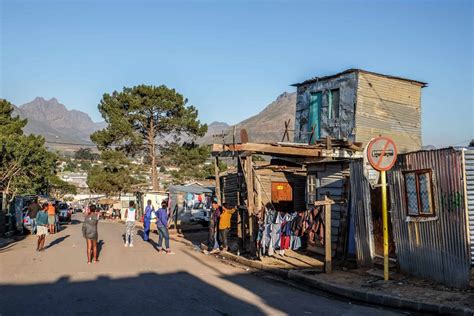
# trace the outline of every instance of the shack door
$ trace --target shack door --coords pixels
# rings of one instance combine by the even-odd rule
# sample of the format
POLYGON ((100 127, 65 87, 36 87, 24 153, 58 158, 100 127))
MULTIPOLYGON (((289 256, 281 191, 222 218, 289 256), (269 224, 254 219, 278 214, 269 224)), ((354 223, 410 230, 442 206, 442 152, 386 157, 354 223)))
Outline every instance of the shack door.
POLYGON ((308 125, 308 132, 310 133, 308 137, 311 140, 310 143, 313 144, 320 138, 320 131, 321 133, 320 124, 320 116, 322 104, 322 92, 311 94, 310 103, 310 107, 308 125), (314 127, 314 133, 311 138, 311 133, 314 127))
POLYGON ((287 212, 292 211, 294 207, 293 200, 293 187, 292 183, 284 182, 271 182, 271 193, 272 203, 275 207, 277 211, 287 212))

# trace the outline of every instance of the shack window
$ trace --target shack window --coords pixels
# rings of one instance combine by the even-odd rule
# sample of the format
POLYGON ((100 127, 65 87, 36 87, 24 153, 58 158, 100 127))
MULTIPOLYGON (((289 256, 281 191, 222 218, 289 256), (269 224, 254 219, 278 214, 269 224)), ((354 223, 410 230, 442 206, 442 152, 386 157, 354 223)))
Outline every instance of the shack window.
POLYGON ((317 180, 315 175, 308 175, 307 178, 307 204, 313 204, 316 200, 317 186, 316 182, 317 180))
POLYGON ((331 119, 333 118, 338 119, 340 114, 340 90, 338 89, 332 89, 334 90, 329 90, 327 94, 328 100, 328 118, 331 119))
POLYGON ((432 188, 433 188, 432 181, 432 175, 431 170, 420 170, 416 171, 404 172, 407 208, 408 208, 407 212, 409 216, 431 216, 435 215, 435 209, 432 188))

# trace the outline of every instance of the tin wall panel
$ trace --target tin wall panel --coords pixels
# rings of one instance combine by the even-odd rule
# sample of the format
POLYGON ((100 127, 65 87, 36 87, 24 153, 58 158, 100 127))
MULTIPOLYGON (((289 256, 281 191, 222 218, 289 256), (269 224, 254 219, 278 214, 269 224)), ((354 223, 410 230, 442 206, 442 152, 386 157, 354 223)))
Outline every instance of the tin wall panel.
POLYGON ((467 288, 469 284, 471 260, 467 226, 468 219, 464 201, 464 191, 462 157, 462 153, 454 149, 444 149, 429 151, 421 151, 400 155, 393 169, 388 172, 388 182, 390 186, 391 207, 390 211, 396 248, 397 259, 401 270, 414 275, 435 280, 446 285, 461 288, 467 288), (407 210, 405 192, 405 186, 403 172, 427 169, 432 170, 434 204, 437 218, 427 221, 407 221, 407 210))
POLYGON ((470 149, 464 151, 465 162, 464 169, 466 177, 466 192, 467 200, 466 198, 467 203, 469 222, 470 249, 471 257, 471 265, 474 266, 474 149, 470 149))
POLYGON ((350 185, 351 195, 350 212, 351 220, 354 224, 354 235, 356 247, 356 253, 357 261, 359 266, 373 266, 373 244, 371 210, 370 185, 364 176, 363 171, 363 160, 352 161, 350 165, 350 185))

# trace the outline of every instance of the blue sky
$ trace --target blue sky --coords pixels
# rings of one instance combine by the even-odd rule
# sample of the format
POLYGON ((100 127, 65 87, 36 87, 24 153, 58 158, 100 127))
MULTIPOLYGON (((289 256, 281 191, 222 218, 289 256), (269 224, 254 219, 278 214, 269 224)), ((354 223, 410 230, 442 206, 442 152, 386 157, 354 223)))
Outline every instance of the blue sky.
POLYGON ((95 121, 102 120, 96 107, 103 93, 142 83, 174 87, 198 107, 202 121, 209 123, 216 120, 235 123, 257 113, 284 91, 296 91, 289 85, 315 76, 332 74, 350 68, 359 68, 429 82, 422 95, 422 111, 423 143, 441 146, 460 143, 474 137, 473 82, 473 1, 168 1, 15 1, 1 0, 0 96, 18 105, 31 101, 36 96, 55 97, 66 106, 88 112, 95 121))

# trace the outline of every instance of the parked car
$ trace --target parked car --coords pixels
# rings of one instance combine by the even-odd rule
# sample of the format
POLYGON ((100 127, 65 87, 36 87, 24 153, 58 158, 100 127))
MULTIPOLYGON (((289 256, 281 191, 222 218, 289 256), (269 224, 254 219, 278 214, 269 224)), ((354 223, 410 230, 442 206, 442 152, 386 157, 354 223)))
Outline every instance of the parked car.
POLYGON ((57 207, 58 207, 59 218, 59 222, 62 223, 70 223, 71 221, 72 211, 69 207, 67 203, 58 203, 57 207))
POLYGON ((190 216, 190 221, 192 222, 196 222, 201 224, 205 227, 209 227, 210 215, 210 210, 206 208, 205 207, 204 203, 200 202, 196 202, 193 207, 190 211, 191 215, 190 216))
POLYGON ((28 214, 28 210, 24 210, 23 215, 23 227, 24 231, 31 232, 32 227, 31 224, 31 220, 28 214))

